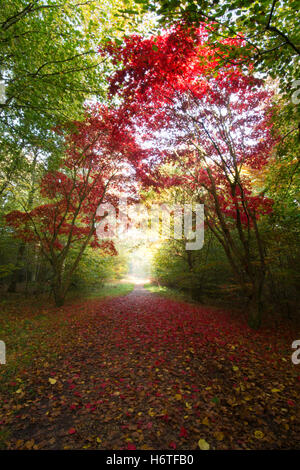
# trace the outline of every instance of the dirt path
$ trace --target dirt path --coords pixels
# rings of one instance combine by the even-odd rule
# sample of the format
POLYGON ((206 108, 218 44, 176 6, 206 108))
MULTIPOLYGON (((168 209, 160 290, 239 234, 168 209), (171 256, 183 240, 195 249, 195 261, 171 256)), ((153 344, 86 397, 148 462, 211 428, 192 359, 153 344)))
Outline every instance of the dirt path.
POLYGON ((293 336, 291 332, 264 330, 254 334, 241 319, 233 318, 229 313, 173 301, 151 294, 140 285, 128 296, 102 301, 92 301, 61 309, 58 317, 69 323, 68 336, 59 338, 59 329, 55 338, 57 351, 56 360, 37 357, 32 366, 15 386, 12 396, 3 401, 0 421, 10 433, 6 443, 7 448, 62 449, 197 449, 199 440, 204 439, 212 449, 245 449, 300 448, 299 380, 300 370, 290 362, 290 346, 293 336))

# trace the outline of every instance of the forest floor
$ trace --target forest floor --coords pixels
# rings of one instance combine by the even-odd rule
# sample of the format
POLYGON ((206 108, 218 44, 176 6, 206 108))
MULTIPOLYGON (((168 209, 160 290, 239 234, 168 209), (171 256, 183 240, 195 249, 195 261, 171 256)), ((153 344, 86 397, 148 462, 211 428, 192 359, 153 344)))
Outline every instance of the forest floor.
POLYGON ((1 306, 0 327, 0 338, 7 343, 7 365, 1 365, 0 392, 0 446, 5 449, 198 449, 300 449, 300 367, 291 363, 292 343, 300 334, 285 323, 273 328, 265 327, 258 331, 249 330, 244 318, 218 308, 206 307, 158 296, 138 285, 131 293, 117 297, 85 299, 67 302, 65 306, 58 309, 50 305, 42 308, 10 303, 1 306))

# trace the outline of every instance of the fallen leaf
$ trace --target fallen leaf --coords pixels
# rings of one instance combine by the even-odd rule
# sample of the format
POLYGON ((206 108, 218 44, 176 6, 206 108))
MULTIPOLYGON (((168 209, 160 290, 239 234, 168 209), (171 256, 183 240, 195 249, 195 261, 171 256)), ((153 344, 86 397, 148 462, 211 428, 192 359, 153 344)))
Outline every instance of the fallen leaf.
POLYGON ((202 439, 201 438, 198 442, 198 447, 199 445, 200 450, 208 450, 210 449, 210 445, 209 444, 206 440, 202 439))
POLYGON ((264 437, 264 433, 262 431, 258 430, 257 429, 254 433, 255 438, 258 439, 263 439, 264 437))

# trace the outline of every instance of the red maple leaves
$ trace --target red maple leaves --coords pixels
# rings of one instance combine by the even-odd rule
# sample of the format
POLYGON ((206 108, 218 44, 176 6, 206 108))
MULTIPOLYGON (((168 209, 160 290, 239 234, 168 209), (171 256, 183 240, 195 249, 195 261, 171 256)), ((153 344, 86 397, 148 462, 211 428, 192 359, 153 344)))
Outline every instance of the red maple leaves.
POLYGON ((14 227, 18 236, 28 242, 39 241, 46 253, 56 250, 61 251, 65 248, 67 243, 71 244, 89 239, 89 243, 94 246, 99 246, 95 229, 96 223, 100 221, 96 214, 99 203, 109 203, 116 206, 118 199, 122 192, 126 192, 127 197, 136 197, 139 185, 146 182, 156 184, 151 175, 151 170, 147 163, 147 151, 143 149, 137 144, 132 131, 132 126, 126 120, 126 115, 117 110, 108 108, 104 106, 96 106, 86 115, 86 119, 82 122, 71 123, 72 132, 66 137, 67 151, 66 157, 62 163, 60 169, 47 172, 42 179, 40 185, 41 196, 50 202, 38 206, 29 212, 14 211, 6 216, 7 223, 14 227))
POLYGON ((249 321, 255 328, 260 324, 262 307, 261 301, 266 271, 265 249, 257 222, 264 215, 271 211, 273 201, 267 197, 265 189, 252 182, 266 166, 276 143, 271 121, 271 93, 263 87, 263 81, 253 76, 250 67, 246 70, 232 59, 235 48, 241 49, 244 45, 241 38, 232 38, 212 45, 208 42, 205 25, 196 29, 180 26, 160 35, 146 39, 136 36, 128 38, 121 47, 109 45, 106 49, 120 69, 110 78, 110 93, 123 99, 123 106, 134 122, 138 123, 148 144, 161 150, 161 161, 173 164, 177 178, 170 177, 166 187, 174 184, 182 187, 192 200, 205 205, 205 222, 223 247, 232 270, 241 288, 251 304, 249 321), (218 65, 221 57, 222 66, 218 65))
POLYGON ((80 261, 82 255, 87 246, 97 247, 113 255, 116 251, 111 240, 98 240, 96 225, 104 222, 105 215, 98 215, 97 210, 100 204, 109 204, 116 206, 122 193, 133 200, 138 198, 138 191, 141 186, 151 184, 158 185, 155 164, 149 158, 150 151, 142 148, 137 142, 133 130, 133 124, 128 119, 124 110, 97 105, 87 111, 85 120, 81 122, 74 122, 65 128, 69 133, 66 138, 66 154, 59 169, 47 172, 42 179, 40 185, 40 193, 45 202, 28 212, 14 211, 6 216, 6 223, 14 228, 15 235, 27 242, 36 242, 53 269, 53 290, 55 294, 57 305, 62 303, 69 285, 72 274, 80 261), (69 272, 65 274, 66 282, 63 281, 64 262, 72 248, 76 248, 76 257, 71 263, 69 272))
POLYGON ((241 38, 227 39, 212 47, 207 41, 207 25, 203 25, 196 29, 190 29, 179 25, 175 28, 163 34, 147 39, 137 36, 128 37, 121 46, 108 45, 104 51, 111 55, 114 63, 120 66, 110 79, 110 92, 123 98, 127 114, 143 126, 145 139, 150 139, 153 145, 168 148, 164 155, 177 166, 179 159, 183 172, 180 183, 178 178, 170 184, 181 184, 190 186, 195 192, 199 188, 205 188, 212 207, 216 202, 212 192, 218 193, 218 205, 225 215, 235 218, 239 216, 244 224, 252 224, 248 211, 256 218, 271 210, 272 201, 263 195, 253 194, 251 182, 243 173, 243 169, 261 170, 267 163, 275 143, 270 122, 270 93, 262 87, 262 81, 249 73, 245 74, 241 67, 229 61, 220 68, 219 63, 220 54, 224 57, 229 51, 244 45, 241 38), (227 52, 221 50, 224 45, 228 47, 227 52))

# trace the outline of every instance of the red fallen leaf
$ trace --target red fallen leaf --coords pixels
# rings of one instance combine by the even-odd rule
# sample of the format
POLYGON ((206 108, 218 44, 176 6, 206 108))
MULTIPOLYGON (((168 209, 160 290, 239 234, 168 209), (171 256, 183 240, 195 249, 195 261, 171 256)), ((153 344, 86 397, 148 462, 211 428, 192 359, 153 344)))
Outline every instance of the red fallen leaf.
POLYGON ((130 450, 136 450, 136 446, 134 444, 128 443, 127 449, 130 450))
POLYGON ((288 401, 287 399, 287 404, 290 406, 295 406, 295 405, 294 401, 289 399, 288 401))
POLYGON ((169 443, 169 447, 173 449, 176 449, 176 443, 172 441, 172 442, 169 443))
POLYGON ((180 437, 182 437, 186 438, 188 434, 186 429, 185 429, 183 425, 180 430, 180 437))
POLYGON ((71 428, 67 431, 69 432, 67 433, 71 435, 76 433, 76 429, 75 428, 71 428))
POLYGON ((164 420, 166 422, 170 419, 168 414, 166 414, 162 416, 162 420, 164 420))

